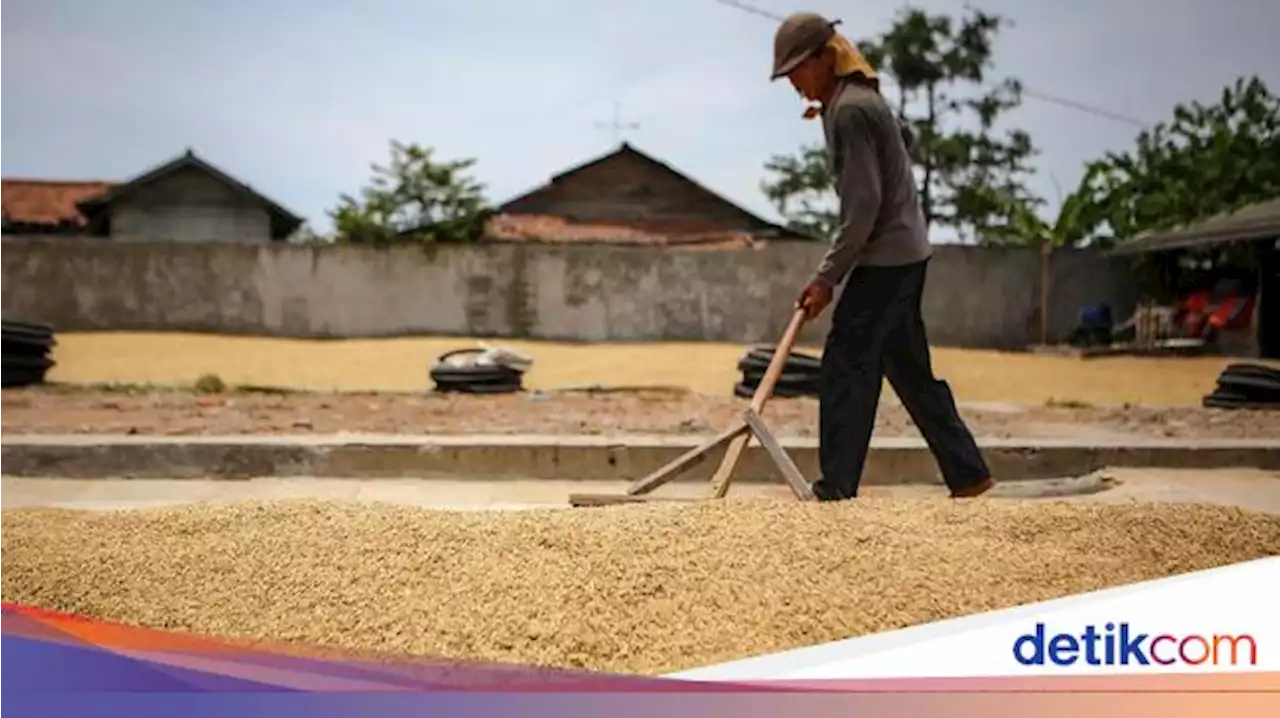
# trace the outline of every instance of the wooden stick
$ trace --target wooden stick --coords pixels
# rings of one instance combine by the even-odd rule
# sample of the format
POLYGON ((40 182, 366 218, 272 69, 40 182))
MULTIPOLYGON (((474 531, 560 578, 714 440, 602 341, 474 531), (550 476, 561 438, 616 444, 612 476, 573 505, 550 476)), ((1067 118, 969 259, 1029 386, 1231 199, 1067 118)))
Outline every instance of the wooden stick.
POLYGON ((796 497, 802 501, 809 501, 815 499, 811 488, 785 450, 773 435, 762 419, 756 412, 749 408, 744 414, 745 420, 775 463, 780 473, 791 489, 796 497))
MULTIPOLYGON (((757 414, 761 413, 778 380, 787 361, 806 317, 804 309, 797 309, 775 350, 774 355, 751 400, 750 409, 757 414)), ((749 434, 735 436, 730 442, 721 463, 712 478, 709 493, 710 498, 723 498, 727 493, 731 476, 750 438, 749 434)))
POLYGON ((712 439, 685 453, 648 475, 634 482, 627 490, 627 495, 638 495, 645 494, 672 480, 682 473, 702 462, 710 451, 721 444, 747 432, 748 427, 745 421, 739 421, 712 439))
POLYGON ((627 504, 663 502, 690 502, 702 500, 697 498, 638 496, 619 494, 571 494, 569 500, 571 505, 577 507, 601 506, 627 504))

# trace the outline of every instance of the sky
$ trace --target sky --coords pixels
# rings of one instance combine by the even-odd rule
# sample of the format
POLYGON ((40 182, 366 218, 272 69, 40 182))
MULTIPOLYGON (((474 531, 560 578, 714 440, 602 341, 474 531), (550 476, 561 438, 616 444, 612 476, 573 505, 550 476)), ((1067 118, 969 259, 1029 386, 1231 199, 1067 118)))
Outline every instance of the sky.
MULTIPOLYGON (((7 0, 3 3, 0 161, 4 177, 125 180, 178 155, 188 148, 325 230, 340 193, 356 194, 370 175, 370 163, 386 161, 391 139, 431 146, 440 159, 474 158, 473 176, 496 204, 547 181, 555 173, 613 150, 619 141, 610 128, 616 103, 624 122, 640 124, 622 138, 769 220, 779 218, 759 188, 768 157, 822 141, 819 123, 800 120, 801 102, 786 81, 768 81, 776 21, 708 0, 7 0)), ((1272 0, 974 0, 971 5, 1006 16, 1014 23, 999 34, 992 79, 1015 75, 1029 88, 1151 123, 1166 119, 1179 101, 1212 101, 1239 76, 1257 74, 1280 93, 1280 2, 1272 0)), ((1087 161, 1131 146, 1140 128, 1028 97, 1005 121, 1028 131, 1039 149, 1031 187, 1048 201, 1047 215, 1079 181, 1087 161)), ((899 0, 827 1, 742 0, 778 16, 805 9, 843 20, 840 30, 855 39, 883 32, 904 4, 899 0)), ((964 13, 963 0, 917 0, 911 5, 933 12, 964 13)))

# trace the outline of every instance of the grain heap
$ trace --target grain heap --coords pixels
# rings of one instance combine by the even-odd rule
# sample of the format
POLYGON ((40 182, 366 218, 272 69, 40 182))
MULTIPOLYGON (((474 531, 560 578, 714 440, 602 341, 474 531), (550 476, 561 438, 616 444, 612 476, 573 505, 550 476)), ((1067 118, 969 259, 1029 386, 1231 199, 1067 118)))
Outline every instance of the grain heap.
POLYGON ((514 512, 445 512, 384 505, 301 502, 195 506, 109 513, 40 509, 3 511, 4 600, 156 628, 211 635, 429 655, 644 673, 666 672, 1279 554, 1280 518, 1209 506, 1097 505, 1061 502, 864 500, 844 505, 734 499, 718 503, 514 512))

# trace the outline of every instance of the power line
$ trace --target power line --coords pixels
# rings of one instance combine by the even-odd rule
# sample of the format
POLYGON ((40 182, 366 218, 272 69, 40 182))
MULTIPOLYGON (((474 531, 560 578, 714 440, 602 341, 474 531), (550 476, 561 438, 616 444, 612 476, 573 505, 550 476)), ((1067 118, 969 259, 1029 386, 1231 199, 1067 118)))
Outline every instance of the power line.
MULTIPOLYGON (((1148 127, 1150 123, 1128 116, 1081 102, 1033 90, 1024 86, 1021 92, 1025 97, 1072 109, 1106 119, 1142 128, 1148 127)), ((734 0, 712 0, 719 4, 780 22, 785 18, 767 10, 734 0)))
POLYGON ((774 20, 782 21, 784 18, 765 10, 731 0, 714 0, 721 4, 774 20))
POLYGON ((1141 120, 1108 110, 1096 107, 1066 98, 1057 97, 1023 87, 1022 94, 1030 98, 1073 109, 1100 117, 1142 128, 1147 128, 1151 124, 1141 120))

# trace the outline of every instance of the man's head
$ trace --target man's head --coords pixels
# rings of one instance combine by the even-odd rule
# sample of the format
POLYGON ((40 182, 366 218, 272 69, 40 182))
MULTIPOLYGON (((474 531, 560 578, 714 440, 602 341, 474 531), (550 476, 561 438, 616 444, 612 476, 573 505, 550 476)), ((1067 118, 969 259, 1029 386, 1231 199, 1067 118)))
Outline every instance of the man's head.
POLYGON ((786 76, 797 91, 808 100, 817 102, 825 100, 838 82, 837 66, 838 56, 829 43, 835 32, 834 28, 840 21, 830 21, 815 13, 796 13, 785 19, 775 34, 774 47, 774 61, 771 76, 773 80, 786 76))

